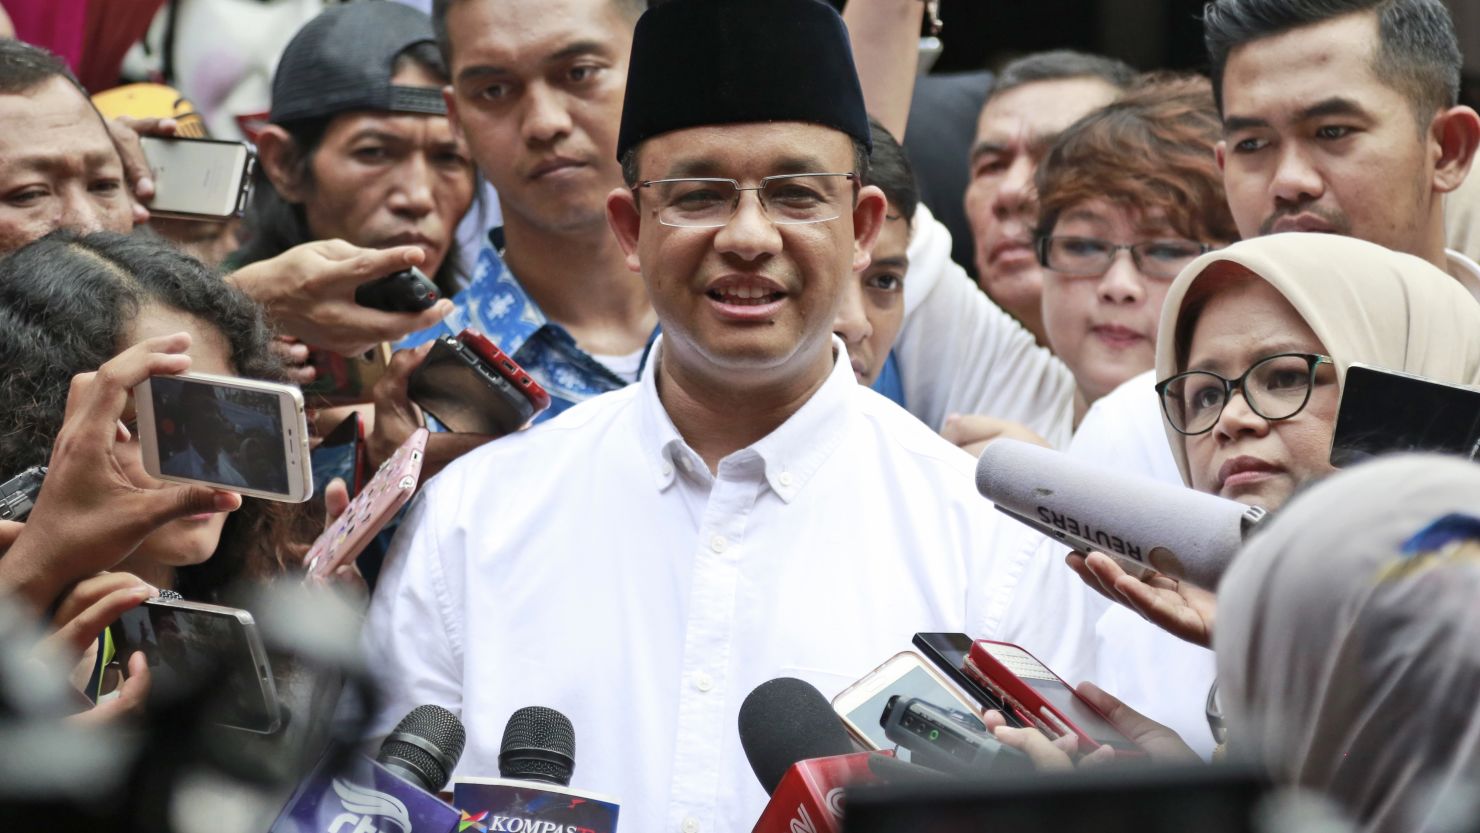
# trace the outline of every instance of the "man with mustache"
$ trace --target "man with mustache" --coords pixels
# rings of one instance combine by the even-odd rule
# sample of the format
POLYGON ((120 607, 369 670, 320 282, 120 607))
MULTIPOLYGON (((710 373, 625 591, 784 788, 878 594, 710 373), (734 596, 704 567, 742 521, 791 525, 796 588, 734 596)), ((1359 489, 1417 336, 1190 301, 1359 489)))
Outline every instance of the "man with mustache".
POLYGON ((1081 117, 1111 102, 1133 80, 1134 70, 1115 59, 1063 50, 1032 54, 1007 64, 996 79, 981 110, 970 161, 971 178, 964 200, 974 239, 978 281, 983 291, 1035 335, 1040 344, 1048 344, 1040 307, 1043 276, 1035 255, 1033 238, 1038 218, 1033 182, 1040 159, 1057 134, 1081 117))
POLYGON ((469 732, 459 770, 471 776, 496 770, 502 730, 512 710, 535 702, 568 714, 580 734, 580 762, 571 785, 621 797, 623 830, 749 831, 767 800, 734 736, 740 704, 757 685, 778 676, 802 677, 833 695, 926 629, 990 633, 1022 564, 1003 547, 1004 521, 975 493, 973 460, 900 408, 857 382, 834 322, 869 261, 887 209, 883 192, 868 182, 870 131, 842 20, 822 0, 671 0, 648 11, 637 24, 615 153, 624 178, 604 204, 626 270, 646 288, 663 328, 637 384, 588 399, 547 422, 472 451, 425 485, 397 537, 367 618, 364 640, 384 662, 385 698, 371 731, 387 732, 410 704, 437 702, 460 714, 469 732))

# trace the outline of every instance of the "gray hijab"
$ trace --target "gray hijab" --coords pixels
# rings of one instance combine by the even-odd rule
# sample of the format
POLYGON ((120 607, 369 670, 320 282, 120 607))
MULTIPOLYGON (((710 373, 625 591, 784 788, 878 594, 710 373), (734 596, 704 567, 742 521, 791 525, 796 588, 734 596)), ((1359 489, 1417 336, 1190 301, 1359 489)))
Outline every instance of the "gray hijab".
POLYGON ((1262 761, 1279 781, 1323 791, 1349 811, 1365 831, 1420 833, 1437 829, 1431 791, 1470 787, 1480 778, 1480 466, 1451 458, 1409 455, 1375 461, 1337 475, 1300 494, 1254 538, 1228 571, 1219 590, 1215 646, 1221 697, 1229 726, 1230 751, 1262 761))

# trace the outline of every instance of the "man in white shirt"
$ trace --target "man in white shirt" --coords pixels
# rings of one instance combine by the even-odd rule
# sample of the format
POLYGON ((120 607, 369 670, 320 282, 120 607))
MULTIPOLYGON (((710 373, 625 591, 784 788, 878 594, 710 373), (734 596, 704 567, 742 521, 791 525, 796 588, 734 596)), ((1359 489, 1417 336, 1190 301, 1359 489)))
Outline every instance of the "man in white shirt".
POLYGON ((437 702, 459 714, 469 730, 459 775, 495 776, 501 731, 515 708, 538 703, 571 716, 580 740, 573 785, 619 796, 623 829, 642 831, 750 831, 766 800, 740 749, 736 728, 739 704, 756 685, 780 675, 802 677, 830 696, 898 651, 920 630, 993 632, 1007 605, 1009 586, 1024 565, 998 556, 999 515, 974 492, 973 461, 895 405, 856 383, 846 352, 831 332, 845 284, 866 264, 886 206, 878 188, 858 186, 854 173, 867 162, 868 127, 840 18, 818 0, 674 0, 648 12, 637 24, 618 148, 629 187, 611 192, 606 210, 630 269, 641 273, 664 330, 638 384, 590 399, 530 431, 489 444, 454 463, 424 488, 395 541, 368 617, 364 642, 379 662, 388 695, 371 728, 383 734, 415 704, 437 702))

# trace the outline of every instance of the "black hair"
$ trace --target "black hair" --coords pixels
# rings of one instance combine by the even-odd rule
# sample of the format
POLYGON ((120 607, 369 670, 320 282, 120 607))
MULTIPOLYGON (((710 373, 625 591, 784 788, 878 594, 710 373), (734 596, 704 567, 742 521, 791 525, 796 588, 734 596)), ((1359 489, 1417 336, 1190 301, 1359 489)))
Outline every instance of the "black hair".
MULTIPOLYGON (((450 9, 458 0, 433 0, 431 8, 431 18, 437 45, 446 64, 450 67, 452 63, 451 43, 446 21, 450 9)), ((649 7, 649 0, 610 0, 633 24, 649 7)), ((657 5, 659 0, 654 0, 653 5, 657 5)))
MULTIPOLYGON (((145 307, 156 304, 183 312, 216 329, 228 344, 232 368, 240 376, 281 381, 282 367, 269 348, 270 336, 260 307, 201 263, 154 238, 103 232, 84 235, 61 229, 21 247, 0 263, 0 366, 6 367, 6 384, 0 391, 0 471, 15 472, 46 462, 62 423, 72 376, 96 370, 127 347, 132 322, 145 307)), ((250 497, 229 517, 216 553, 205 563, 177 570, 178 588, 187 597, 213 601, 238 576, 271 574, 281 569, 280 545, 290 524, 288 510, 250 497)))
POLYGON ((64 78, 87 98, 87 93, 62 58, 45 49, 16 40, 0 38, 0 94, 14 95, 27 93, 54 78, 64 78))
POLYGON ((1443 0, 1216 0, 1205 5, 1203 23, 1205 42, 1209 56, 1215 99, 1221 115, 1223 111, 1222 81, 1230 52, 1239 46, 1297 28, 1369 11, 1377 16, 1379 45, 1373 60, 1373 72, 1407 97, 1423 127, 1434 113, 1458 103, 1463 60, 1453 22, 1443 0))
MULTIPOLYGON (((236 268, 275 257, 296 246, 317 239, 310 231, 301 205, 288 202, 275 188, 267 174, 266 166, 259 163, 254 167, 251 198, 243 218, 244 243, 229 260, 236 268)), ((312 161, 335 115, 278 124, 291 136, 292 147, 287 160, 293 179, 309 187, 313 186, 312 161)), ((446 64, 437 48, 428 42, 412 44, 397 55, 396 62, 413 61, 443 81, 448 79, 446 64)), ((456 290, 462 261, 455 240, 433 280, 444 294, 450 297, 456 290)), ((480 180, 475 172, 474 209, 482 211, 480 180)))
POLYGON ((1027 55, 1009 62, 997 73, 988 91, 984 104, 995 96, 1032 83, 1086 78, 1100 80, 1120 90, 1127 89, 1137 78, 1138 72, 1125 62, 1109 57, 1070 50, 1052 50, 1027 55))
POLYGON ((861 177, 861 184, 877 186, 883 191, 889 203, 908 221, 912 221, 920 200, 918 184, 912 167, 902 147, 895 138, 877 119, 869 117, 872 147, 867 173, 861 177))

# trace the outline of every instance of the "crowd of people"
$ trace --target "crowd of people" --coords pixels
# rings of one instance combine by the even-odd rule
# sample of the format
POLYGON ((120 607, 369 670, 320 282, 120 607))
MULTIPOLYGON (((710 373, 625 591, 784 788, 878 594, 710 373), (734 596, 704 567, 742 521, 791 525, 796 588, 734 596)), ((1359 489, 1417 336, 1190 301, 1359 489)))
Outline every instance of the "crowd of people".
MULTIPOLYGON (((257 161, 241 222, 151 216, 155 191, 143 140, 187 135, 176 112, 109 117, 66 60, 38 45, 0 38, 0 480, 47 466, 26 522, 0 521, 0 600, 35 615, 90 702, 69 721, 126 725, 144 711, 151 689, 143 656, 115 656, 112 622, 165 590, 195 601, 251 607, 254 587, 303 575, 305 550, 348 504, 353 463, 314 452, 321 497, 302 505, 155 479, 145 468, 131 390, 150 376, 197 372, 303 386, 315 443, 347 418, 365 426, 364 462, 372 472, 420 428, 430 428, 418 494, 361 566, 343 566, 319 592, 348 594, 366 606, 360 641, 380 684, 362 739, 382 738, 416 705, 444 705, 468 727, 459 775, 496 775, 504 722, 531 702, 561 710, 582 732, 575 786, 622 797, 624 830, 748 831, 766 804, 734 731, 742 699, 767 679, 800 677, 831 697, 925 632, 958 632, 1026 647, 1155 759, 1190 765, 1226 755, 1329 798, 1356 830, 1454 831, 1455 808, 1480 791, 1480 558, 1480 472, 1471 461, 1405 454, 1336 471, 1330 451, 1349 367, 1368 365, 1453 385, 1480 388, 1479 113, 1459 103, 1461 51, 1443 0, 1211 0, 1202 17, 1210 74, 1139 71, 1113 58, 1060 49, 1018 57, 994 72, 974 126, 934 117, 915 53, 926 3, 901 0, 705 0, 359 0, 324 5, 283 41, 264 114, 250 135, 257 161), (1134 473, 1270 511, 1217 587, 1203 587, 1067 546, 998 512, 976 491, 976 455, 1000 440, 1034 443, 1113 472, 1134 473), (444 430, 413 403, 413 377, 436 341, 478 330, 547 390, 552 404, 522 430, 502 437, 444 430), (357 357, 384 346, 390 360, 358 404, 314 400, 320 353, 357 357), (358 286, 416 266, 442 295, 422 311, 391 312, 356 303, 358 286), (953 193, 921 187, 907 148, 967 141, 953 193), (938 217, 964 206, 969 248, 938 217)), ((985 715, 990 731, 1046 772, 1113 764, 1113 755, 985 715)), ((211 468, 257 466, 257 426, 215 425, 211 468)))

